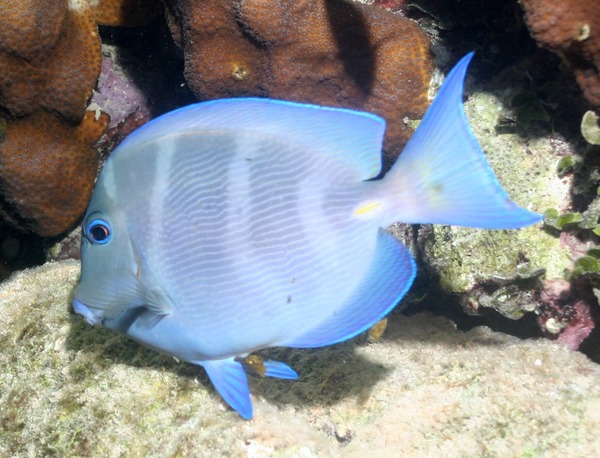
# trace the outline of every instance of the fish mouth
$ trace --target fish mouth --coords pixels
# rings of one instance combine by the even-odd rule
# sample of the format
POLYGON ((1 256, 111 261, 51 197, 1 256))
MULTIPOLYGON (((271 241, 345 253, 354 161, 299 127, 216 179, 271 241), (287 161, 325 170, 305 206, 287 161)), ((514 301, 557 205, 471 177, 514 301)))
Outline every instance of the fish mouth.
POLYGON ((100 322, 88 306, 76 299, 73 299, 73 307, 75 312, 80 315, 91 325, 99 324, 100 322))

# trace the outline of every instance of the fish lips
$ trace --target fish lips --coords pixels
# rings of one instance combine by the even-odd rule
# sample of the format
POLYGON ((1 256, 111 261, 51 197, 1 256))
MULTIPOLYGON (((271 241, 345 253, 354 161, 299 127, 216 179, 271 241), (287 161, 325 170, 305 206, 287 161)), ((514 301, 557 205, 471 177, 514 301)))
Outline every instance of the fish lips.
POLYGON ((102 320, 97 317, 88 306, 76 299, 73 299, 73 307, 75 312, 80 315, 91 325, 101 324, 102 320))

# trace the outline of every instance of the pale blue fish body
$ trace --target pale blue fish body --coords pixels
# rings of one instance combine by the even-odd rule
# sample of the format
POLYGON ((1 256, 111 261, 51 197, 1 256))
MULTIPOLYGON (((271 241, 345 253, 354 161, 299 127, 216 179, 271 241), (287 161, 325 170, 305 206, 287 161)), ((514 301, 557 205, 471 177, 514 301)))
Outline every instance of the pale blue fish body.
MULTIPOLYGON (((462 85, 470 54, 455 67, 397 163, 383 179, 373 180, 381 171, 381 146, 386 123, 378 116, 354 111, 263 99, 230 99, 196 104, 165 115, 138 129, 115 150, 100 173, 83 225, 81 281, 75 292, 74 308, 92 324, 103 324, 157 350, 203 366, 219 394, 245 418, 252 418, 252 408, 244 367, 238 358, 271 346, 316 347, 344 341, 371 327, 394 307, 412 284, 416 268, 408 249, 382 229, 395 222, 455 224, 491 228, 515 228, 538 222, 541 217, 512 203, 501 188, 471 132, 462 109, 462 85)), ((294 379, 297 373, 281 362, 265 361, 266 376, 294 379)))

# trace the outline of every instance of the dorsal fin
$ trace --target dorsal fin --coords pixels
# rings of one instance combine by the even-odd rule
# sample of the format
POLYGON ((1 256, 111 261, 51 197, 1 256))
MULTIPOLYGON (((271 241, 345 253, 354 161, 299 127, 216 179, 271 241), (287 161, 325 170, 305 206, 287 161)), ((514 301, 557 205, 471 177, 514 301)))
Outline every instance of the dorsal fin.
POLYGON ((170 112, 146 124, 127 137, 115 151, 159 140, 182 133, 212 131, 235 131, 272 136, 318 154, 332 155, 343 161, 358 172, 361 179, 366 180, 379 174, 381 167, 381 149, 386 122, 378 115, 346 109, 325 107, 270 99, 250 98, 216 100, 195 104, 170 112))

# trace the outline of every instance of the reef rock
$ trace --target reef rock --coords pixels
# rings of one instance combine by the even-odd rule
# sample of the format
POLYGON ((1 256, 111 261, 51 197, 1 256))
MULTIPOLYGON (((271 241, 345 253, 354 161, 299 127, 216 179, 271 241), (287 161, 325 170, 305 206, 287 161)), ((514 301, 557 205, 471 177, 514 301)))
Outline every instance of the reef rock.
POLYGON ((69 260, 22 272, 0 285, 0 405, 0 455, 5 456, 160 456, 221 457, 298 456, 302 457, 427 456, 464 457, 496 456, 595 456, 600 444, 600 368, 585 357, 544 339, 524 341, 480 327, 465 333, 458 331, 449 321, 422 314, 407 318, 400 315, 390 315, 387 331, 379 341, 368 343, 363 338, 318 350, 277 350, 274 356, 289 363, 301 374, 298 381, 251 378, 256 417, 247 422, 225 406, 200 368, 161 355, 100 327, 91 327, 71 311, 72 290, 79 274, 79 264, 69 260))

